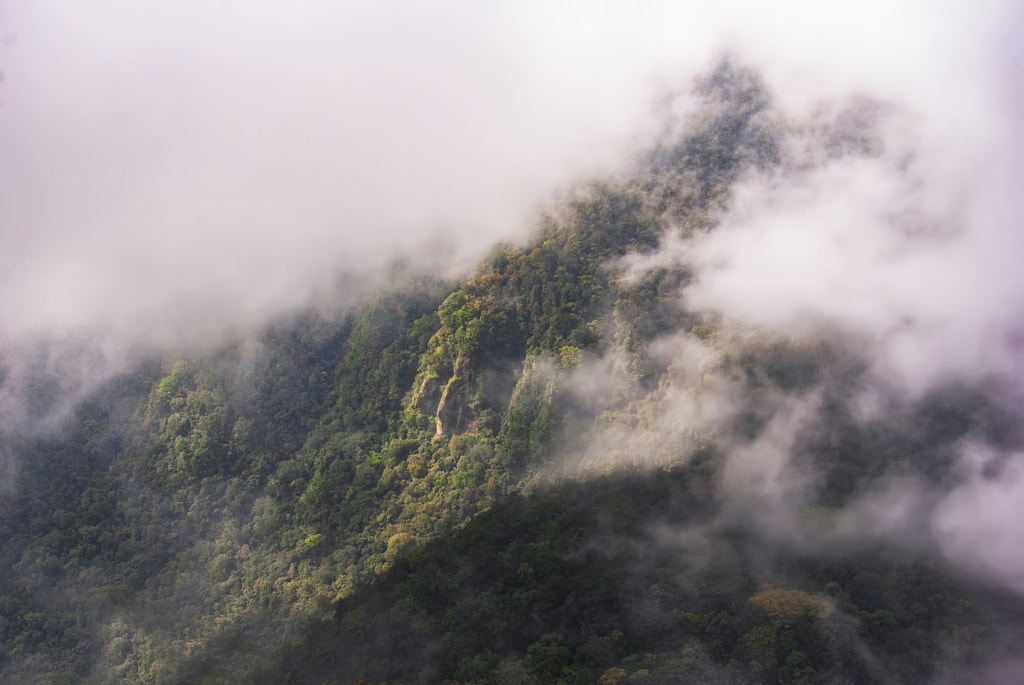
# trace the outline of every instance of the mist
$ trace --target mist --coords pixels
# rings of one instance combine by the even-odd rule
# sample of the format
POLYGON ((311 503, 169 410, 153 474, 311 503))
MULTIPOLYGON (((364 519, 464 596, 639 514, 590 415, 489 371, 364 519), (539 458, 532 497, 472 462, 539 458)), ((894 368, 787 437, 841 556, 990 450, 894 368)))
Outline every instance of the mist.
MULTIPOLYGON (((3 5, 0 100, 0 224, 4 248, 0 264, 0 313, 6 338, 99 327, 151 346, 174 346, 260 325, 271 317, 314 301, 345 300, 348 289, 340 273, 381 284, 397 261, 459 271, 497 241, 523 239, 537 210, 559 188, 610 168, 651 131, 650 104, 666 87, 684 85, 722 49, 732 49, 787 85, 780 93, 800 107, 814 97, 851 90, 912 97, 929 106, 953 85, 967 108, 985 95, 991 67, 981 47, 1004 10, 998 6, 969 17, 951 7, 928 12, 924 3, 858 5, 825 11, 807 3, 783 3, 768 11, 752 3, 726 3, 718 10, 650 3, 629 9, 609 3, 548 7, 538 3, 478 7, 456 1, 430 5, 310 3, 287 11, 264 2, 255 6, 105 2, 87 9, 70 2, 37 4, 10 1, 3 5)), ((982 109, 971 123, 985 123, 982 109)))
MULTIPOLYGON (((741 329, 810 336, 837 330, 863 343, 873 378, 856 389, 867 414, 894 397, 912 400, 951 382, 998 381, 1008 403, 1020 401, 1018 359, 1024 279, 1018 267, 1021 209, 1015 186, 1021 173, 1020 11, 1010 2, 971 7, 921 2, 840 4, 728 2, 715 6, 518 3, 480 7, 455 1, 431 5, 310 3, 287 11, 267 2, 255 6, 105 2, 97 6, 7 1, 0 12, 0 315, 5 373, 0 408, 8 426, 29 417, 32 374, 61 375, 66 404, 149 351, 174 353, 247 335, 275 318, 304 308, 349 306, 370 291, 408 273, 462 274, 497 241, 523 241, 554 194, 590 177, 628 173, 627 158, 656 137, 666 112, 687 122, 693 101, 677 96, 724 51, 756 67, 769 85, 784 146, 779 168, 742 178, 714 231, 683 246, 667 231, 660 252, 634 262, 637 273, 661 264, 685 263, 697 276, 680 295, 690 309, 712 314, 741 329), (871 149, 870 155, 830 155, 829 149, 856 144, 871 149)), ((674 393, 656 413, 644 442, 690 445, 695 429, 719 430, 740 411, 736 384, 720 383, 699 395, 674 393)), ((987 485, 969 480, 940 507, 936 526, 957 550, 965 536, 944 512, 971 506, 987 485)), ((781 413, 771 425, 771 477, 782 476, 792 431, 781 413)), ((738 446, 731 470, 736 482, 764 477, 743 467, 743 454, 763 452, 757 443, 738 446)), ((598 374, 573 381, 581 388, 603 387, 598 374)), ((624 430, 612 442, 632 445, 637 435, 624 430)), ((695 348, 669 340, 664 349, 688 349, 690 367, 695 348)), ((772 401, 778 407, 814 402, 799 398, 772 401)), ((1021 585, 1015 566, 1007 583, 1021 585)))
MULTIPOLYGON (((1022 417, 1020 355, 1024 285, 1017 259, 1022 247, 1021 164, 1020 11, 991 5, 972 15, 900 5, 900 29, 884 24, 881 13, 846 15, 854 41, 808 10, 786 36, 811 36, 819 63, 737 21, 726 45, 762 74, 773 103, 757 120, 779 145, 778 161, 764 168, 751 163, 709 219, 710 229, 694 227, 668 212, 662 218, 663 239, 657 252, 631 255, 611 265, 627 288, 660 269, 682 269, 691 276, 676 294, 676 314, 703 317, 718 331, 706 346, 686 330, 660 338, 632 361, 610 354, 564 373, 563 389, 576 416, 566 431, 561 456, 543 476, 556 480, 620 468, 662 466, 688 459, 712 443, 725 457, 718 485, 727 502, 724 523, 737 520, 769 542, 808 554, 841 554, 881 545, 902 558, 938 560, 976 583, 1020 596, 1024 581, 1018 506, 1021 484, 1020 445, 973 418, 959 428, 957 412, 975 401, 1016 424, 1022 417), (881 473, 837 508, 822 498, 833 463, 818 463, 849 435, 887 435, 875 447, 881 473), (742 358, 791 353, 813 366, 808 380, 781 388, 778 379, 743 379, 742 358), (636 388, 637 364, 664 371, 658 390, 636 388), (861 22, 871 15, 881 33, 869 40, 861 22), (962 408, 944 414, 947 402, 962 408)), ((680 130, 702 126, 715 104, 676 90, 664 106, 680 130)))
MULTIPOLYGON (((510 411, 519 396, 559 405, 561 428, 523 493, 615 472, 655 474, 693 464, 703 510, 691 519, 650 516, 629 547, 680 550, 697 565, 730 544, 769 582, 782 557, 823 560, 873 554, 929 563, 1001 598, 1024 595, 1024 510, 1024 390, 1019 354, 1024 333, 1020 181, 1024 156, 1021 9, 1011 2, 713 3, 327 3, 93 3, 0 1, 0 495, 20 497, 33 483, 58 489, 61 478, 28 462, 36 455, 104 476, 91 496, 153 525, 137 540, 148 553, 174 544, 181 557, 144 567, 135 588, 196 597, 229 597, 234 564, 301 584, 289 560, 322 560, 305 604, 281 603, 290 623, 241 627, 269 644, 364 580, 369 547, 326 549, 335 524, 291 529, 278 557, 250 558, 258 527, 283 530, 293 498, 312 522, 377 477, 361 461, 377 447, 391 483, 410 488, 458 467, 467 490, 484 477, 459 465, 494 454, 487 427, 447 444, 429 414, 441 399, 412 387, 432 450, 452 463, 371 441, 338 417, 312 411, 336 399, 345 362, 372 368, 374 351, 348 361, 343 317, 389 285, 421 290, 400 313, 383 303, 354 337, 383 341, 393 331, 427 349, 436 304, 498 243, 523 244, 597 181, 641 194, 659 246, 606 264, 614 304, 560 355, 507 359, 483 376, 510 411), (658 205, 660 190, 689 181, 657 167, 657 145, 713 123, 729 106, 706 87, 721 64, 763 85, 767 106, 752 119, 771 154, 735 162, 740 171, 690 209, 658 205), (175 401, 220 431, 218 463, 250 460, 247 490, 211 471, 159 412, 175 401), (110 397, 78 418, 83 445, 30 450, 36 436, 58 433, 83 397, 110 397), (629 289, 666 274, 651 301, 650 326, 630 342, 629 289), (156 493, 139 474, 159 460, 159 478, 190 478, 194 502, 156 493), (123 432, 125 443, 84 439, 101 418, 123 432), (254 426, 284 422, 291 435, 260 445, 254 426), (142 370, 121 399, 110 380, 132 367, 142 370), (138 424, 168 443, 166 453, 131 433, 138 424), (182 591, 178 576, 194 567, 201 583, 182 591), (270 325, 296 321, 274 348, 270 325), (258 408, 236 421, 226 400, 258 408), (106 466, 120 458, 134 470, 107 476, 106 466), (191 379, 184 359, 206 356, 191 379), (203 567, 185 553, 202 545, 203 567), (172 397, 179 381, 196 388, 172 397)), ((425 511, 381 524, 378 574, 421 541, 448 531, 425 511)), ((981 670, 1008 681, 1021 667, 1005 657, 981 670)), ((106 640, 129 629, 98 609, 106 640)), ((90 517, 67 535, 106 535, 90 517)), ((176 606, 151 624, 188 625, 176 606)), ((834 623, 853 639, 857 619, 839 612, 834 623)), ((455 404, 459 383, 430 379, 455 404)), ((57 597, 80 595, 71 572, 57 597)), ((395 381, 386 401, 398 403, 408 388, 395 381)), ((63 569, 39 551, 37 568, 63 569)), ((48 582, 26 562, 23 577, 48 582)))
MULTIPOLYGON (((1002 369, 1013 355, 1006 340, 987 346, 1019 289, 1002 226, 1013 217, 965 194, 984 192, 1013 200, 1013 184, 996 182, 1015 173, 1013 115, 1021 108, 1010 4, 995 3, 969 11, 952 3, 850 3, 823 8, 813 3, 716 2, 715 8, 652 2, 629 8, 611 3, 430 4, 310 3, 285 11, 277 5, 106 2, 86 8, 71 2, 34 3, 6 0, 0 10, 0 330, 8 378, 23 377, 42 350, 87 347, 96 363, 74 365, 68 354, 47 364, 63 367, 72 387, 90 388, 147 353, 178 353, 216 347, 299 309, 349 307, 377 288, 416 273, 462 274, 497 241, 521 242, 532 231, 539 211, 561 191, 591 177, 620 173, 663 125, 665 94, 688 91, 693 78, 726 50, 761 70, 782 109, 808 121, 812 110, 857 94, 901 109, 903 127, 888 133, 895 149, 876 164, 808 171, 772 195, 772 179, 753 179, 717 237, 699 249, 703 279, 692 297, 748 322, 791 325, 812 311, 887 340, 879 364, 920 379, 932 371, 909 368, 917 340, 892 330, 895 322, 912 317, 938 350, 924 358, 1002 369), (900 249, 874 216, 851 216, 813 244, 810 212, 824 220, 852 206, 866 212, 922 186, 929 188, 926 200, 953 203, 990 227, 961 241, 879 264, 879 254, 900 249), (819 286, 835 261, 863 274, 842 292, 819 286), (935 273, 946 268, 958 277, 921 289, 917 271, 935 273), (961 330, 938 303, 952 299, 971 324, 961 330), (919 155, 908 173, 896 168, 907 144, 919 155), (749 254, 788 254, 774 264, 750 264, 749 254), (839 199, 820 186, 851 186, 839 199), (895 288, 896 305, 875 306, 895 288), (766 230, 765 221, 788 226, 784 231, 766 230)), ((7 382, 7 416, 30 414, 7 382)), ((951 207, 917 208, 946 217, 951 207)))

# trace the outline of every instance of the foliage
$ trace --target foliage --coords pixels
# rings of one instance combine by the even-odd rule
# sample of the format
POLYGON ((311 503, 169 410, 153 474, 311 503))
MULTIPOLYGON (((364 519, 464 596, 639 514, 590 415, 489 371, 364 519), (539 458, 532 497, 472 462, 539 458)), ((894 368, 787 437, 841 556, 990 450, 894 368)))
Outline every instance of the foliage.
MULTIPOLYGON (((703 114, 682 126, 671 120, 632 178, 584 184, 541 218, 529 244, 500 246, 461 284, 424 280, 379 293, 355 310, 297 316, 269 327, 257 338, 203 356, 149 361, 106 384, 77 406, 60 434, 31 438, 0 433, 0 453, 19 460, 14 487, 0 493, 0 680, 7 682, 329 682, 333 681, 579 683, 664 682, 914 682, 988 654, 1000 623, 1017 624, 1019 608, 976 595, 923 562, 894 563, 883 548, 825 559, 773 547, 740 507, 728 508, 718 493, 726 458, 710 441, 657 444, 660 469, 626 470, 550 485, 550 473, 622 428, 644 430, 664 419, 661 402, 698 395, 716 382, 739 388, 749 401, 735 417, 737 435, 755 439, 769 420, 758 400, 820 389, 823 423, 801 435, 796 465, 818 474, 821 486, 806 515, 822 519, 897 471, 936 485, 953 482, 954 445, 970 436, 1019 450, 1024 438, 1011 413, 985 396, 960 388, 944 388, 903 413, 862 422, 848 400, 847 387, 863 370, 840 345, 809 344, 766 334, 740 335, 687 308, 678 295, 691 276, 684 266, 663 266, 630 278, 624 265, 655 250, 667 229, 688 236, 710 229, 742 171, 778 161, 770 100, 755 74, 726 60, 696 87, 703 114), (652 342, 669 335, 684 336, 717 351, 711 380, 691 387, 652 342), (618 382, 603 397, 582 399, 567 386, 610 359, 618 382), (699 546, 664 543, 665 530, 693 531, 699 546)), ((49 406, 61 399, 60 379, 40 375, 36 401, 49 406)))

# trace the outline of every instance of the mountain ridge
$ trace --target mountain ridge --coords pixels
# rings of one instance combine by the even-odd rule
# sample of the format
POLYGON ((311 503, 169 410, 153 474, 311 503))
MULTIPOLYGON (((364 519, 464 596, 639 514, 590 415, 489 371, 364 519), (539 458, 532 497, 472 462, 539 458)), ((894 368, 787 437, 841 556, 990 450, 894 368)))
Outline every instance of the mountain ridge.
MULTIPOLYGON (((981 387, 946 383, 912 402, 872 413, 857 404, 854 389, 871 382, 871 361, 856 339, 839 330, 808 339, 769 328, 750 330, 689 302, 695 268, 663 250, 673 239, 685 245, 715 231, 742 178, 786 172, 783 138, 799 126, 783 122, 755 71, 725 59, 695 86, 699 114, 682 124, 673 120, 624 181, 598 180, 577 189, 540 221, 536 237, 525 247, 502 245, 457 285, 428 278, 380 292, 354 311, 302 315, 267 328, 258 339, 199 358, 155 359, 116 378, 74 409, 62 434, 28 438, 4 433, 1 447, 18 458, 17 484, 3 498, 1 678, 13 682, 342 682, 627 682, 931 682, 1002 658, 1020 623, 1018 599, 944 561, 930 518, 946 496, 971 478, 958 470, 961 446, 972 441, 1008 452, 1024 447, 1015 412, 981 387), (886 506, 894 510, 891 530, 870 530, 886 506)), ((872 126, 883 111, 860 102, 810 136, 825 139, 825 160, 873 155, 872 126)))

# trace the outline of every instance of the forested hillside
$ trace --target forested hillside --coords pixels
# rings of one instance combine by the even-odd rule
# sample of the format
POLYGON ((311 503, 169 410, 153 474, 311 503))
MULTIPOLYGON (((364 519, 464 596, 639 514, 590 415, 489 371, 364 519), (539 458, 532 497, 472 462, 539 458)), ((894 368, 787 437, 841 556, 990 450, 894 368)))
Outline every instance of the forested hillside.
MULTIPOLYGON (((662 135, 618 176, 581 182, 547 210, 527 244, 498 246, 470 275, 454 282, 424 277, 397 283, 354 308, 298 314, 209 354, 150 360, 111 380, 74 406, 58 430, 7 430, 0 438, 10 483, 0 495, 0 681, 14 683, 357 683, 881 683, 958 682, 1012 656, 1024 623, 1024 604, 1002 584, 970 572, 943 553, 930 518, 947 495, 971 479, 958 458, 966 443, 988 446, 991 479, 1024 444, 1021 418, 986 378, 950 381, 866 410, 852 390, 872 385, 875 371, 863 340, 837 328, 787 330, 742 326, 687 300, 696 277, 685 246, 714 233, 735 201, 736 184, 881 156, 885 142, 875 132, 887 109, 858 99, 806 121, 787 121, 754 71, 725 60, 678 98, 693 105, 685 116, 667 111, 662 135)), ((60 397, 60 368, 38 368, 36 399, 43 405, 60 397)))

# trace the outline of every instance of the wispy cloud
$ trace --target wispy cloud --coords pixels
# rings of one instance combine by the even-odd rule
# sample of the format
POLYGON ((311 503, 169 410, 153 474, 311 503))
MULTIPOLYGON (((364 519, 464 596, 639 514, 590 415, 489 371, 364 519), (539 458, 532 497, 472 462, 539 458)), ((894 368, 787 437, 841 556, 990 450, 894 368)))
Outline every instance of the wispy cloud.
POLYGON ((479 6, 468 3, 310 3, 288 8, 272 3, 133 3, 109 0, 87 8, 71 2, 5 4, 0 32, 12 38, 1 48, 0 173, 0 311, 6 335, 103 324, 176 345, 184 334, 207 335, 229 326, 248 326, 337 289, 332 279, 339 270, 379 276, 402 251, 415 260, 444 233, 449 239, 436 250, 446 264, 464 264, 496 240, 522 237, 536 208, 553 190, 597 168, 605 168, 641 132, 650 97, 667 82, 684 83, 725 46, 764 67, 786 98, 801 104, 812 94, 861 89, 886 97, 907 95, 960 111, 976 105, 981 95, 963 90, 988 66, 979 45, 1004 9, 998 4, 983 12, 917 2, 840 4, 728 2, 709 6, 650 2, 628 7, 614 3, 522 3, 479 6))

